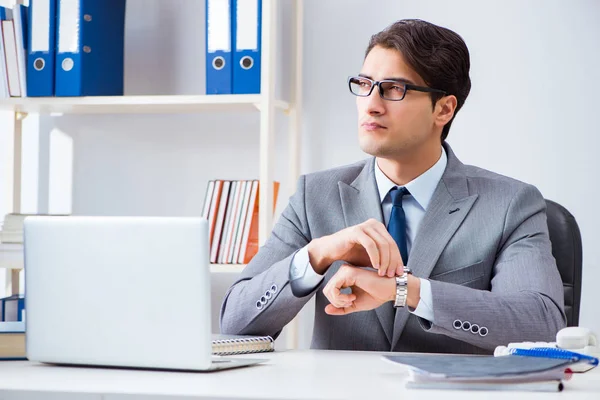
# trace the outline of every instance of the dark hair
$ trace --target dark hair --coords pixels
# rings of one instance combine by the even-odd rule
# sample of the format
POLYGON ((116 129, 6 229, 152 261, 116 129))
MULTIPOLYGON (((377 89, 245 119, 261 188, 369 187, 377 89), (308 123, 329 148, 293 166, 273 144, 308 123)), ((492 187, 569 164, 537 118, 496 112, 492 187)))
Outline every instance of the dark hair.
MULTIPOLYGON (((396 22, 371 37, 365 56, 376 46, 398 50, 411 68, 415 70, 429 87, 442 90, 457 97, 457 105, 454 116, 461 109, 470 91, 471 83, 469 75, 470 61, 468 48, 462 38, 455 32, 428 22, 416 19, 404 19, 396 22)), ((445 141, 454 117, 443 128, 441 140, 445 141)), ((433 107, 443 95, 436 93, 431 93, 433 107)))

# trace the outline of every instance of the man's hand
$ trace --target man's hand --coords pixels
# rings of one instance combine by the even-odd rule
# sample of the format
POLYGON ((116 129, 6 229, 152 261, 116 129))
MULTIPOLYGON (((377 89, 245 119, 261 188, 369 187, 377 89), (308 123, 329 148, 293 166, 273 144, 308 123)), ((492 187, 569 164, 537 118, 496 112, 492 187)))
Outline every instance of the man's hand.
POLYGON ((395 277, 381 277, 375 272, 346 265, 343 265, 330 280, 322 291, 331 303, 324 308, 326 313, 332 315, 342 315, 359 311, 364 311, 374 309, 386 302, 395 300, 396 288, 395 277), (340 289, 351 287, 352 294, 341 294, 340 289))
POLYGON ((310 242, 307 247, 310 263, 318 274, 324 274, 331 264, 336 261, 341 260, 357 266, 370 266, 379 271, 379 275, 392 277, 403 274, 404 265, 397 245, 383 224, 375 219, 371 219, 360 224, 342 230, 334 234, 316 239, 310 242))
MULTIPOLYGON (((343 315, 359 311, 365 311, 374 309, 389 301, 395 301, 396 293, 396 286, 395 277, 386 277, 378 276, 375 272, 347 265, 343 265, 330 280, 322 291, 331 303, 325 307, 325 313, 332 315, 343 315), (340 293, 341 289, 349 287, 352 289, 352 294, 344 294, 340 293)), ((420 301, 420 279, 412 275, 408 275, 407 288, 407 306, 416 309, 420 301)))

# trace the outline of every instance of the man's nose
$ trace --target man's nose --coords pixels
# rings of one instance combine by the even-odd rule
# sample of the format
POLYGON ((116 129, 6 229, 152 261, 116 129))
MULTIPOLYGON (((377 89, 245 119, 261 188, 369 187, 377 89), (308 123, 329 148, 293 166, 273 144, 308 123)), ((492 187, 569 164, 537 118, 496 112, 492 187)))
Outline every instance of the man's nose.
POLYGON ((385 112, 385 108, 384 101, 381 97, 379 91, 379 89, 376 85, 368 97, 363 98, 366 103, 366 111, 370 114, 381 114, 385 112))

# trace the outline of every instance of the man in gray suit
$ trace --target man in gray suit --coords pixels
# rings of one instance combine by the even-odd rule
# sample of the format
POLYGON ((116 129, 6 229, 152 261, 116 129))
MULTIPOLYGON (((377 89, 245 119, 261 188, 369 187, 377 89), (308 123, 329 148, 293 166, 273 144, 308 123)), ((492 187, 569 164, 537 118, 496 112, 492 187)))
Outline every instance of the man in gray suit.
POLYGON ((460 36, 449 30, 420 20, 400 20, 371 38, 360 75, 348 79, 349 89, 357 98, 360 148, 373 157, 358 163, 300 177, 296 191, 273 230, 271 236, 228 291, 221 310, 221 331, 230 334, 278 335, 313 295, 317 297, 312 348, 324 349, 474 353, 491 353, 496 346, 519 341, 554 341, 557 331, 566 326, 561 280, 551 251, 543 197, 535 187, 476 167, 461 164, 446 141, 451 124, 470 91, 468 48, 460 36))

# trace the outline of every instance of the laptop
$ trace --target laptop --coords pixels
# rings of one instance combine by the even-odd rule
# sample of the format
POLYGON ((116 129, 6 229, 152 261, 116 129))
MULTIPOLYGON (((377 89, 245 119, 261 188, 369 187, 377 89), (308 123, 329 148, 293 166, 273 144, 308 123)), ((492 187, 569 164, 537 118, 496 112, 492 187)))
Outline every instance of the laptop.
POLYGON ((212 371, 252 365, 267 360, 218 357, 211 356, 211 281, 209 265, 208 221, 201 218, 131 217, 33 216, 24 220, 25 283, 26 287, 26 355, 29 360, 55 364, 205 371, 212 371))

